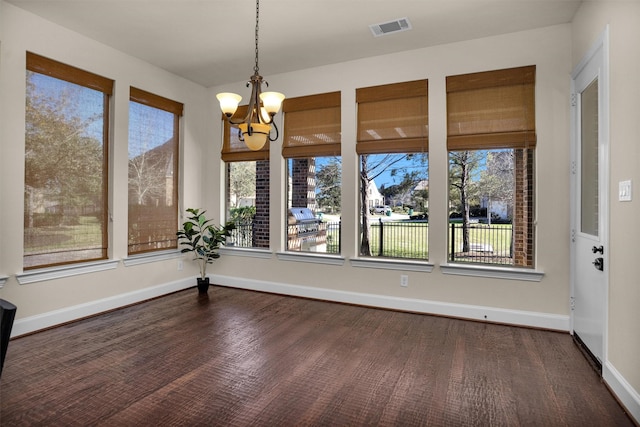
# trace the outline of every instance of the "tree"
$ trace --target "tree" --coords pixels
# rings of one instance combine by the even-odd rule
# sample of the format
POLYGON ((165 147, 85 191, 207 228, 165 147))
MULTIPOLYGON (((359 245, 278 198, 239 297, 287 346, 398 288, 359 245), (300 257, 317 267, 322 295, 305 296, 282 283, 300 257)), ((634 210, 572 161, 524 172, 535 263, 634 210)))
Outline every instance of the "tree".
POLYGON ((415 190, 412 195, 413 198, 412 202, 414 203, 414 208, 426 214, 428 210, 427 203, 429 195, 429 191, 427 187, 427 189, 415 190))
MULTIPOLYGON (((25 151, 25 183, 27 203, 44 203, 45 197, 49 204, 57 201, 61 213, 78 213, 85 204, 101 205, 103 178, 104 149, 101 140, 89 130, 94 122, 102 121, 103 95, 99 93, 86 95, 83 99, 94 96, 93 103, 88 102, 84 109, 72 102, 91 90, 68 84, 54 94, 46 94, 34 81, 34 73, 29 72, 27 80, 25 151), (31 197, 37 193, 41 197, 31 197)), ((43 206, 27 205, 29 227, 33 226, 33 214, 43 206)))
POLYGON ((418 154, 410 153, 408 154, 382 154, 378 155, 364 154, 360 156, 360 161, 361 165, 360 172, 360 191, 361 223, 362 235, 360 249, 360 254, 364 256, 370 256, 369 223, 368 217, 369 212, 368 191, 370 183, 387 171, 394 177, 397 173, 399 164, 404 161, 416 162, 421 165, 426 164, 427 160, 426 154, 418 154))
MULTIPOLYGON (((410 203, 413 189, 421 179, 421 173, 417 171, 413 171, 407 172, 405 171, 400 182, 396 184, 388 186, 382 185, 379 189, 380 192, 391 205, 396 206, 400 204, 405 204, 410 203)), ((392 170, 392 175, 396 175, 393 172, 398 172, 392 170)))
POLYGON ((320 206, 325 207, 329 207, 334 211, 341 211, 341 167, 340 162, 333 157, 329 162, 318 167, 316 174, 316 186, 317 192, 316 199, 320 206))
POLYGON ((249 198, 255 198, 256 194, 256 161, 248 161, 246 162, 233 162, 229 163, 229 189, 230 203, 233 203, 234 207, 239 207, 242 199, 249 198))
MULTIPOLYGON (((497 200, 505 203, 507 206, 512 207, 514 202, 514 190, 515 186, 514 179, 514 151, 510 149, 508 150, 497 150, 487 152, 486 164, 486 168, 481 174, 480 183, 482 195, 487 197, 491 200, 497 200)), ((487 211, 490 219, 491 212, 487 211)))
POLYGON ((173 154, 172 145, 174 141, 171 139, 164 144, 151 150, 145 149, 136 157, 129 159, 129 185, 130 195, 134 196, 135 200, 130 201, 130 204, 145 205, 166 205, 166 193, 167 189, 166 178, 169 168, 173 174, 172 164, 173 160, 173 154))
POLYGON ((469 246, 470 199, 475 196, 475 188, 471 178, 473 173, 479 166, 482 154, 478 151, 451 151, 449 155, 450 171, 449 169, 450 191, 450 200, 455 200, 457 194, 462 215, 463 245, 462 252, 468 252, 469 246))
POLYGON ((175 180, 174 155, 178 150, 175 125, 176 118, 174 114, 151 105, 146 105, 132 100, 129 104, 129 137, 128 141, 129 167, 129 206, 162 207, 175 206, 174 190, 177 180, 175 180))

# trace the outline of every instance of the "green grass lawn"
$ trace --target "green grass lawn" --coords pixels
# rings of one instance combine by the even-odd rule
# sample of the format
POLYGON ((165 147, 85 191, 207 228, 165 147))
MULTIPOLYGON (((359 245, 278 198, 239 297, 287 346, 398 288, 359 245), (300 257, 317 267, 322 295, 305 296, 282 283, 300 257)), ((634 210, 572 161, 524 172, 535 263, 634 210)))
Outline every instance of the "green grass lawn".
MULTIPOLYGON (((499 224, 490 226, 485 224, 472 224, 469 229, 469 243, 472 244, 491 246, 495 255, 505 256, 509 256, 511 244, 512 224, 499 224)), ((456 224, 454 235, 454 252, 462 252, 463 237, 461 224, 456 224)), ((451 241, 451 227, 448 234, 451 241)))
POLYGON ((376 256, 393 257, 397 258, 428 259, 428 222, 414 222, 402 221, 394 222, 390 221, 382 223, 382 228, 380 222, 373 222, 370 227, 370 243, 371 255, 376 256), (379 235, 382 230, 382 252, 380 246, 381 236, 379 235))
MULTIPOLYGON (((428 259, 428 223, 415 221, 402 221, 398 222, 382 222, 382 251, 380 251, 380 222, 373 222, 370 226, 370 246, 372 256, 419 259, 428 259)), ((455 232, 453 238, 455 261, 488 263, 493 264, 511 264, 511 242, 512 228, 511 224, 497 224, 493 225, 479 224, 471 224, 469 230, 469 242, 471 247, 475 249, 492 249, 492 252, 472 251, 462 254, 462 230, 460 225, 455 225, 455 232)), ((451 225, 449 231, 449 239, 451 242, 451 225)), ((448 251, 451 255, 451 245, 448 251)))
POLYGON ((77 224, 73 225, 44 226, 38 227, 25 228, 25 254, 33 254, 65 249, 80 249, 101 247, 102 243, 102 232, 100 222, 95 216, 79 216, 77 224))

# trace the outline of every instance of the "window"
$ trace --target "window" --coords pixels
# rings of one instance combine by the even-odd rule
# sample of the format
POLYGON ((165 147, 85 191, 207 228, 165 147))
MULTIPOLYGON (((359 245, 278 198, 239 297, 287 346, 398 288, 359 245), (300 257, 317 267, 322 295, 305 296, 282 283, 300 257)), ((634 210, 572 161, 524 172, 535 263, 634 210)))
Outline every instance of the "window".
POLYGON ((428 260, 428 80, 414 81, 356 89, 358 127, 356 148, 360 161, 360 255, 428 260))
MULTIPOLYGON (((270 244, 269 227, 269 184, 270 180, 269 147, 269 140, 261 150, 252 151, 239 139, 237 126, 231 124, 224 119, 224 137, 222 153, 222 160, 226 162, 226 187, 227 221, 232 221, 236 226, 226 246, 262 248, 269 248, 270 244)), ((239 107, 234 116, 237 119, 246 115, 247 105, 239 107)))
POLYGON ((533 203, 534 197, 534 158, 536 142, 535 121, 535 66, 515 68, 447 77, 447 101, 448 131, 447 146, 449 153, 450 261, 533 267, 534 249, 533 203))
POLYGON ((284 120, 283 157, 287 159, 287 251, 315 252, 340 254, 341 182, 341 92, 333 92, 322 94, 286 99, 283 104, 284 120))
POLYGON ((102 259, 107 258, 107 157, 109 118, 109 101, 113 86, 112 80, 27 52, 26 93, 24 234, 23 264, 25 269, 102 259))
POLYGON ((178 221, 178 164, 179 142, 179 120, 183 110, 183 104, 131 87, 130 92, 129 115, 128 176, 128 255, 152 251, 177 248, 176 232, 178 221))

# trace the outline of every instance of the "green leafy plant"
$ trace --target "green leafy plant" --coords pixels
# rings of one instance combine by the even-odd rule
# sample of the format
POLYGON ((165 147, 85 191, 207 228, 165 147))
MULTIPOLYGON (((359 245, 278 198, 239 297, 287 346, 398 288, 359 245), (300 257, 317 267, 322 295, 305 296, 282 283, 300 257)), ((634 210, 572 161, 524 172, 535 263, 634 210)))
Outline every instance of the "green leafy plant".
POLYGON ((183 253, 193 252, 195 257, 199 264, 201 280, 206 278, 206 270, 207 264, 211 263, 216 259, 220 257, 218 250, 221 244, 225 243, 227 237, 231 235, 231 231, 236 227, 232 221, 222 226, 212 224, 213 220, 207 219, 205 215, 206 211, 194 208, 190 208, 186 210, 190 214, 184 223, 182 229, 178 230, 176 234, 180 245, 184 246, 181 251, 183 253))

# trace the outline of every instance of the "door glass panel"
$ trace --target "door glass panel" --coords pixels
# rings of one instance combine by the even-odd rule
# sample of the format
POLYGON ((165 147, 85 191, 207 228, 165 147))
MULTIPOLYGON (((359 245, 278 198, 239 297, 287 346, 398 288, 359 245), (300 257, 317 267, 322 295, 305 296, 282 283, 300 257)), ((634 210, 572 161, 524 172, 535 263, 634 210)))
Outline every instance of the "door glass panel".
POLYGON ((581 178, 580 182, 581 188, 581 213, 580 217, 581 221, 581 232, 598 237, 599 210, 598 177, 598 82, 596 78, 582 93, 581 98, 581 178))

